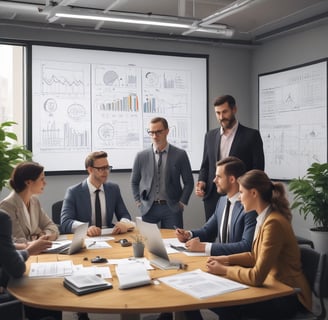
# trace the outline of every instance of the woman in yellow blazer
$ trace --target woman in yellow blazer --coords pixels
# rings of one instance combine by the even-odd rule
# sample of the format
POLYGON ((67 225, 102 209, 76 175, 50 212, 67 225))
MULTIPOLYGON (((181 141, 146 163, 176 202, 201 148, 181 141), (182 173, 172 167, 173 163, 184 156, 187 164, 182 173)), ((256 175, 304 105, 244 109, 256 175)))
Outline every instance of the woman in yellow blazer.
POLYGON ((278 182, 272 182, 262 170, 251 170, 239 178, 240 192, 241 201, 246 213, 254 209, 258 214, 257 223, 251 252, 247 252, 225 256, 210 257, 207 263, 208 272, 226 276, 230 279, 252 286, 261 286, 267 277, 271 276, 277 280, 289 286, 302 289, 297 294, 257 303, 240 306, 213 309, 219 315, 220 320, 241 319, 241 314, 264 319, 278 319, 291 317, 300 310, 311 310, 312 304, 311 290, 301 269, 300 252, 291 224, 291 213, 283 184, 278 182))

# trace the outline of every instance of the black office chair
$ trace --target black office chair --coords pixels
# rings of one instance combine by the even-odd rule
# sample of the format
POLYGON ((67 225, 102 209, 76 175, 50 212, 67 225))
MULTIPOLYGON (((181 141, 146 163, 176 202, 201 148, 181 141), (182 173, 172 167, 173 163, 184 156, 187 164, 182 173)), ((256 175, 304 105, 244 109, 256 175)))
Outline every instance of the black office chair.
POLYGON ((54 223, 56 223, 59 229, 60 233, 62 233, 61 226, 60 228, 60 223, 61 211, 63 203, 63 200, 62 200, 55 202, 52 206, 52 219, 54 223))
POLYGON ((313 241, 310 240, 299 236, 296 236, 297 241, 299 245, 307 245, 311 247, 313 250, 314 248, 314 246, 313 241))
POLYGON ((326 314, 326 310, 324 302, 324 290, 328 285, 325 281, 325 275, 327 272, 326 268, 327 258, 326 254, 320 253, 308 247, 300 247, 301 253, 301 259, 303 271, 308 281, 312 291, 314 300, 313 298, 314 311, 304 314, 299 314, 292 319, 305 319, 325 319, 326 314))
POLYGON ((24 308, 22 303, 11 295, 5 290, 4 291, 0 293, 0 319, 17 320, 23 320, 25 319, 24 308))

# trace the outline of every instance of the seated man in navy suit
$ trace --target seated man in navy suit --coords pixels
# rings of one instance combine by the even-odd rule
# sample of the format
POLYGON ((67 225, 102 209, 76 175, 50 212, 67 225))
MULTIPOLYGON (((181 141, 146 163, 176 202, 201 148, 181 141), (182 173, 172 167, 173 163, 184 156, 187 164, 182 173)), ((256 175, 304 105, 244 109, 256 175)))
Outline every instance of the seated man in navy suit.
POLYGON ((198 252, 204 252, 208 255, 216 256, 221 255, 227 255, 251 250, 256 223, 256 219, 257 215, 255 211, 245 214, 239 199, 239 185, 237 181, 238 177, 242 175, 246 172, 246 168, 244 164, 240 159, 231 156, 223 159, 217 162, 216 173, 214 181, 217 188, 217 192, 227 194, 224 196, 220 197, 214 213, 202 228, 193 230, 176 229, 176 237, 182 242, 186 242, 186 246, 189 251, 198 252), (227 209, 227 200, 231 201, 227 209))
POLYGON ((91 237, 101 235, 101 227, 113 227, 113 234, 124 233, 133 228, 134 224, 122 198, 119 186, 117 184, 107 181, 111 167, 109 165, 106 152, 102 151, 97 151, 88 155, 85 161, 85 167, 89 174, 88 178, 78 184, 68 188, 64 198, 61 214, 61 228, 64 233, 72 233, 82 223, 88 222, 89 224, 87 235, 91 237), (114 226, 113 221, 114 214, 118 222, 114 226))

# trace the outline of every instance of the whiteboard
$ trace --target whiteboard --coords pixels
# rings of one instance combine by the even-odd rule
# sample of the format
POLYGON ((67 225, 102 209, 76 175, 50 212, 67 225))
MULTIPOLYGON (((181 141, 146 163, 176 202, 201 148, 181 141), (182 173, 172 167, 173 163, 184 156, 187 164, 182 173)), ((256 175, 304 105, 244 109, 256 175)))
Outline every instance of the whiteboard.
POLYGON ((266 161, 265 170, 272 179, 287 180, 304 176, 308 167, 314 162, 327 163, 327 60, 321 60, 283 70, 276 71, 271 73, 259 75, 259 126, 264 146, 264 152, 266 161))
POLYGON ((84 160, 90 152, 100 150, 108 151, 110 164, 116 169, 131 169, 136 152, 151 146, 151 140, 147 133, 148 124, 151 118, 161 116, 168 120, 170 130, 168 137, 169 142, 187 152, 193 170, 199 170, 201 160, 204 136, 207 130, 207 56, 201 55, 184 56, 163 54, 100 50, 34 45, 32 49, 32 128, 31 136, 33 159, 42 164, 47 172, 71 172, 84 170, 84 160))

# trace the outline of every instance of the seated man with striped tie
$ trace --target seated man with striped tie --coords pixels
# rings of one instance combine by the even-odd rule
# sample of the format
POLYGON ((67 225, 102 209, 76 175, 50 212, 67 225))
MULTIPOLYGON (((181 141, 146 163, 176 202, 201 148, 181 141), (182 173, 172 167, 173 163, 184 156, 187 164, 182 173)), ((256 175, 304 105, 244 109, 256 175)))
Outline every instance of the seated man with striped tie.
POLYGON ((107 181, 111 168, 108 161, 106 152, 102 151, 97 151, 89 154, 85 161, 85 167, 89 175, 84 181, 68 188, 64 198, 61 214, 61 227, 64 233, 73 233, 76 228, 82 223, 88 222, 89 224, 87 235, 91 237, 101 235, 101 228, 113 228, 113 234, 125 233, 129 230, 134 228, 134 224, 122 198, 119 186, 117 184, 107 181), (113 224, 114 214, 118 222, 113 224))
POLYGON ((251 249, 256 223, 256 219, 257 215, 255 211, 245 214, 243 207, 240 202, 239 197, 239 185, 237 181, 238 177, 244 174, 246 170, 244 163, 239 159, 235 157, 230 156, 217 162, 215 181, 218 193, 222 193, 227 195, 220 197, 214 213, 201 229, 192 230, 176 229, 176 235, 179 240, 186 243, 185 245, 188 250, 194 252, 204 252, 209 256, 225 255, 247 251, 251 249))

